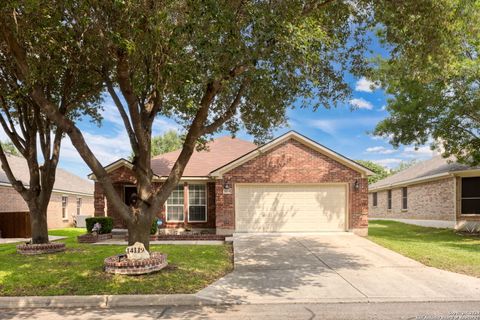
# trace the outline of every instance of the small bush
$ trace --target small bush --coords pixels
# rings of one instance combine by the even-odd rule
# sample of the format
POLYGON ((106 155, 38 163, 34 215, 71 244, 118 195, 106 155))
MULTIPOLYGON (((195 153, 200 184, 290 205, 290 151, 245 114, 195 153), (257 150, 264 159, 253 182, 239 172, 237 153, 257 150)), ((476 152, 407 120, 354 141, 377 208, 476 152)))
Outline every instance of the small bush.
POLYGON ((150 233, 151 235, 155 235, 157 233, 158 227, 157 223, 157 219, 154 219, 154 220, 151 227, 150 233))
POLYGON ((113 219, 110 217, 89 217, 91 218, 86 218, 86 222, 87 232, 91 233, 95 223, 100 223, 101 227, 100 232, 98 233, 102 234, 111 233, 111 232, 113 228, 113 219))

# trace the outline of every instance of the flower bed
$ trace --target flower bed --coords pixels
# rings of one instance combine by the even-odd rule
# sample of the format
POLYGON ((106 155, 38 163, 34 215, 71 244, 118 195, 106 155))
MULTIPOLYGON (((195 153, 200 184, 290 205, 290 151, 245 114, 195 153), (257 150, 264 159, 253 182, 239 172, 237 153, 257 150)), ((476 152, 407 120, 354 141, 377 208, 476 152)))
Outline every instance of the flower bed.
POLYGON ((65 243, 59 242, 49 242, 51 243, 41 244, 24 244, 18 245, 16 246, 17 250, 17 253, 24 255, 36 255, 43 254, 60 252, 64 252, 66 249, 65 243))
POLYGON ((159 252, 150 252, 150 258, 146 259, 138 260, 133 260, 127 259, 126 255, 122 254, 109 257, 104 260, 104 271, 108 273, 116 274, 133 275, 138 275, 152 273, 160 270, 164 268, 168 265, 167 260, 167 255, 159 252))
POLYGON ((77 236, 77 242, 80 243, 96 243, 96 242, 105 240, 112 239, 112 233, 101 234, 93 233, 88 233, 83 235, 77 236))

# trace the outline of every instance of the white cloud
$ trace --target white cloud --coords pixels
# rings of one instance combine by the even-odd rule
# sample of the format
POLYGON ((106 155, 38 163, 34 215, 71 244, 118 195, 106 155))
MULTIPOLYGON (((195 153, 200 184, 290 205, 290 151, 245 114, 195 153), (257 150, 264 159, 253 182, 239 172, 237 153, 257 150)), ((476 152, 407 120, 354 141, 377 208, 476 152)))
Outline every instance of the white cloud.
POLYGON ((370 147, 366 149, 366 153, 385 154, 391 154, 397 152, 397 151, 392 149, 388 149, 382 146, 377 146, 373 147, 370 147))
POLYGON ((305 125, 305 122, 309 126, 314 128, 319 129, 331 135, 338 135, 343 133, 341 132, 352 127, 353 126, 364 129, 371 130, 379 121, 383 119, 378 117, 362 117, 353 119, 349 118, 328 119, 308 120, 297 119, 299 124, 305 125))
POLYGON ((371 92, 379 87, 378 85, 373 82, 369 80, 364 77, 361 77, 356 83, 355 87, 355 91, 366 92, 371 92))
POLYGON ((371 110, 373 109, 373 105, 368 101, 367 101, 362 98, 355 98, 350 100, 350 104, 354 107, 360 109, 364 109, 371 110))

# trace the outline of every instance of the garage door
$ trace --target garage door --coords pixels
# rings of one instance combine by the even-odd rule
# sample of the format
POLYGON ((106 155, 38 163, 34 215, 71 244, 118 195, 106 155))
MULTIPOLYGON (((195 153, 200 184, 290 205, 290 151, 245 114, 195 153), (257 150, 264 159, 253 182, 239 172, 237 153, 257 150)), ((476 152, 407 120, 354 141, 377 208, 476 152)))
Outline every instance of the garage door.
POLYGON ((235 185, 235 200, 236 232, 305 232, 328 231, 344 231, 346 224, 346 185, 268 185, 248 184, 248 185, 235 185))

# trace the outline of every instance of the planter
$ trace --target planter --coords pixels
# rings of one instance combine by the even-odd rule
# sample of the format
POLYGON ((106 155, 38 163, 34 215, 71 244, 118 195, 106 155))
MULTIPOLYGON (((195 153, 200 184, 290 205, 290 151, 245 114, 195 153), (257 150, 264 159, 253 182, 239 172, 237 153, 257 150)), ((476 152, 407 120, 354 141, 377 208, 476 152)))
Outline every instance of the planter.
POLYGON ((77 242, 80 243, 96 243, 96 242, 105 240, 112 239, 112 233, 101 234, 87 233, 88 234, 81 235, 77 237, 77 242))
POLYGON ((24 255, 36 255, 43 254, 60 252, 64 252, 66 249, 65 243, 59 242, 49 242, 51 243, 41 244, 24 244, 18 245, 16 246, 17 250, 17 253, 24 255))
POLYGON ((151 273, 156 272, 164 268, 168 265, 167 260, 167 255, 159 252, 150 252, 150 259, 134 260, 128 260, 125 254, 108 257, 104 261, 104 271, 108 273, 116 274, 131 275, 138 275, 147 274, 151 273))

